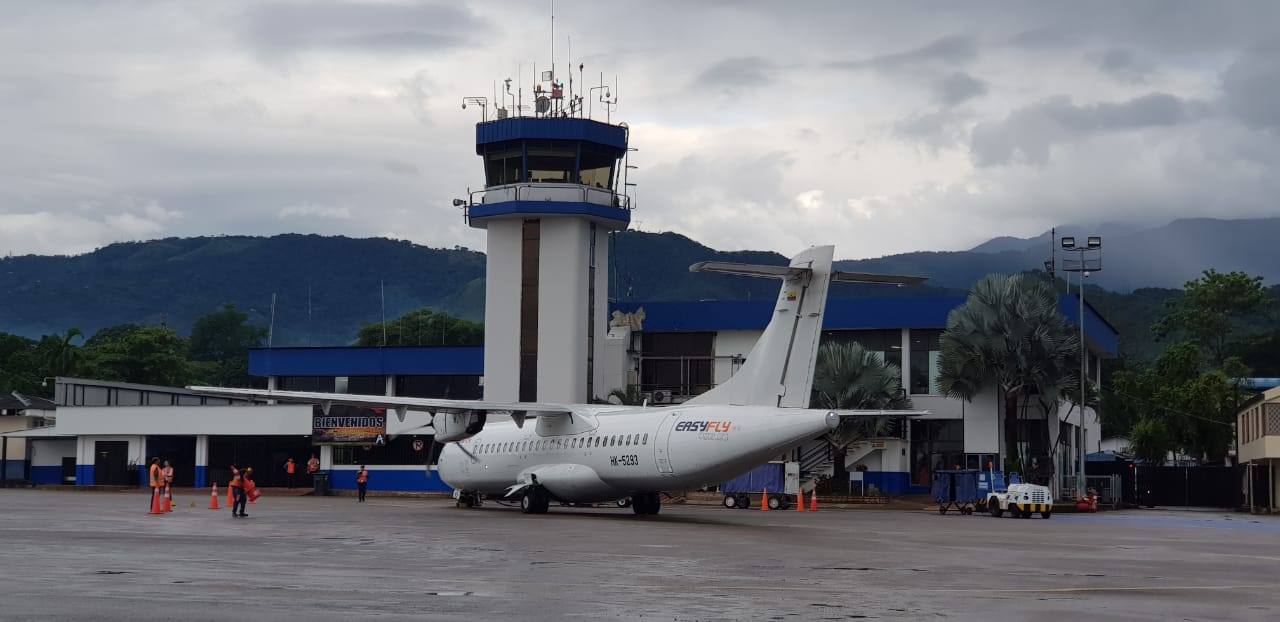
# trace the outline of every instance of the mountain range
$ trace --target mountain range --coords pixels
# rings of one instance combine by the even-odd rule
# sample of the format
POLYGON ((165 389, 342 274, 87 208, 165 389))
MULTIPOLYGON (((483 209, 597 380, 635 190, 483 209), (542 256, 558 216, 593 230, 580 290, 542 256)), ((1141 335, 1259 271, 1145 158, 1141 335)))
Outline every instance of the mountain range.
MULTIPOLYGON (((35 338, 77 327, 88 336, 102 328, 127 323, 170 326, 185 335, 195 319, 231 302, 250 315, 251 322, 270 327, 272 345, 339 345, 351 342, 360 326, 427 306, 470 320, 483 320, 485 259, 483 253, 463 248, 433 249, 403 241, 292 234, 269 237, 229 236, 165 239, 114 244, 79 256, 20 256, 0 258, 0 331, 35 338)), ((1103 236, 1104 270, 1091 276, 1088 297, 1122 332, 1142 331, 1173 291, 1208 268, 1262 275, 1269 286, 1280 280, 1280 247, 1270 242, 1280 238, 1280 218, 1245 220, 1190 219, 1147 230, 1103 225, 1089 231, 1103 236)), ((775 284, 750 278, 689 273, 690 263, 712 260, 785 265, 786 257, 768 251, 716 251, 678 234, 627 231, 613 235, 609 290, 613 300, 636 301, 768 298, 777 293, 775 284)), ((1042 270, 1052 245, 1048 233, 1034 238, 995 238, 968 251, 907 253, 879 258, 838 261, 840 269, 927 276, 930 284, 924 288, 842 287, 831 290, 834 297, 960 295, 985 274, 1042 270)), ((1072 235, 1069 226, 1056 233, 1072 235)))

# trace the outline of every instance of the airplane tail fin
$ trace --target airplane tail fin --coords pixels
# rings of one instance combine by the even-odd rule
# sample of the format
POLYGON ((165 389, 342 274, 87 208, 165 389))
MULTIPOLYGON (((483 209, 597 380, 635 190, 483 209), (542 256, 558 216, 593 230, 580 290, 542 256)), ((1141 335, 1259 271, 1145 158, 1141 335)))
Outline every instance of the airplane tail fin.
POLYGON ((802 408, 808 408, 829 285, 832 275, 834 246, 822 246, 809 249, 795 256, 788 266, 759 266, 721 262, 703 262, 690 267, 691 271, 716 272, 748 276, 781 278, 782 284, 771 320, 738 372, 725 382, 706 392, 689 400, 684 404, 723 404, 802 408))

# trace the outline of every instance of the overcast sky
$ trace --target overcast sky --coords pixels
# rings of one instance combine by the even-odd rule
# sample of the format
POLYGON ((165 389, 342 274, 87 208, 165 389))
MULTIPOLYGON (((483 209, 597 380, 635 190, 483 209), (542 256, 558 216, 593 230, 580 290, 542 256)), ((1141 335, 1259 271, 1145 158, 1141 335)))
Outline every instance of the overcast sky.
MULTIPOLYGON (((585 64, 586 82, 618 79, 620 104, 612 119, 631 126, 638 229, 678 232, 715 248, 796 251, 813 244, 836 243, 839 258, 870 257, 915 250, 958 250, 1000 235, 1033 236, 1056 224, 1086 222, 1158 224, 1186 216, 1250 217, 1278 215, 1280 136, 1280 2, 718 2, 618 2, 556 1, 555 42, 558 66, 585 64)), ((484 248, 483 231, 467 228, 451 200, 483 184, 473 131, 481 111, 459 108, 464 96, 491 96, 495 81, 510 77, 529 88, 551 59, 550 0, 496 2, 0 1, 0 254, 77 254, 114 242, 176 236, 294 232, 397 237, 432 246, 484 248)))

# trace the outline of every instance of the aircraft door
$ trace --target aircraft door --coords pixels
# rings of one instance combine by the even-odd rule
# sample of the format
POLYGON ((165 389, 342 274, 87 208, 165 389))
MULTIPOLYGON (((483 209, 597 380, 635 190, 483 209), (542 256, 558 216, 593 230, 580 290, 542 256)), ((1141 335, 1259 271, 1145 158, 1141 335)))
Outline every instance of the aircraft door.
POLYGON ((669 449, 669 440, 672 429, 676 421, 680 417, 680 412, 670 412, 662 421, 659 426, 655 435, 655 460, 659 473, 666 474, 674 473, 670 460, 669 449))

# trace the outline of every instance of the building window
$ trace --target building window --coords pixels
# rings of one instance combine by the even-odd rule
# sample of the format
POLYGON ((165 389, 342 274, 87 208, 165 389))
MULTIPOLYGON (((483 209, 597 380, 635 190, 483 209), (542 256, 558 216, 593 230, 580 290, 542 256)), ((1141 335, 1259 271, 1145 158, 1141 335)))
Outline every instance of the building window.
POLYGON ((402 435, 381 446, 339 445, 333 447, 333 462, 338 465, 426 465, 432 452, 430 451, 432 444, 429 437, 402 435), (413 442, 416 438, 426 440, 421 450, 413 450, 413 442))
POLYGON ((821 338, 821 342, 840 343, 856 342, 863 346, 866 350, 880 354, 883 361, 902 367, 902 339, 901 330, 893 330, 850 330, 824 331, 821 338))
POLYGON ((646 333, 641 336, 641 357, 640 366, 641 390, 647 392, 661 390, 677 396, 694 396, 709 390, 714 384, 713 370, 714 354, 714 333, 707 332, 673 333, 646 333))
POLYGON ((937 383, 938 365, 940 354, 940 329, 910 329, 911 394, 920 395, 937 395, 941 393, 937 383))
POLYGON ((959 420, 916 420, 911 423, 911 471, 910 475, 912 484, 922 486, 931 486, 934 470, 949 469, 966 464, 966 457, 963 450, 963 422, 959 420))

